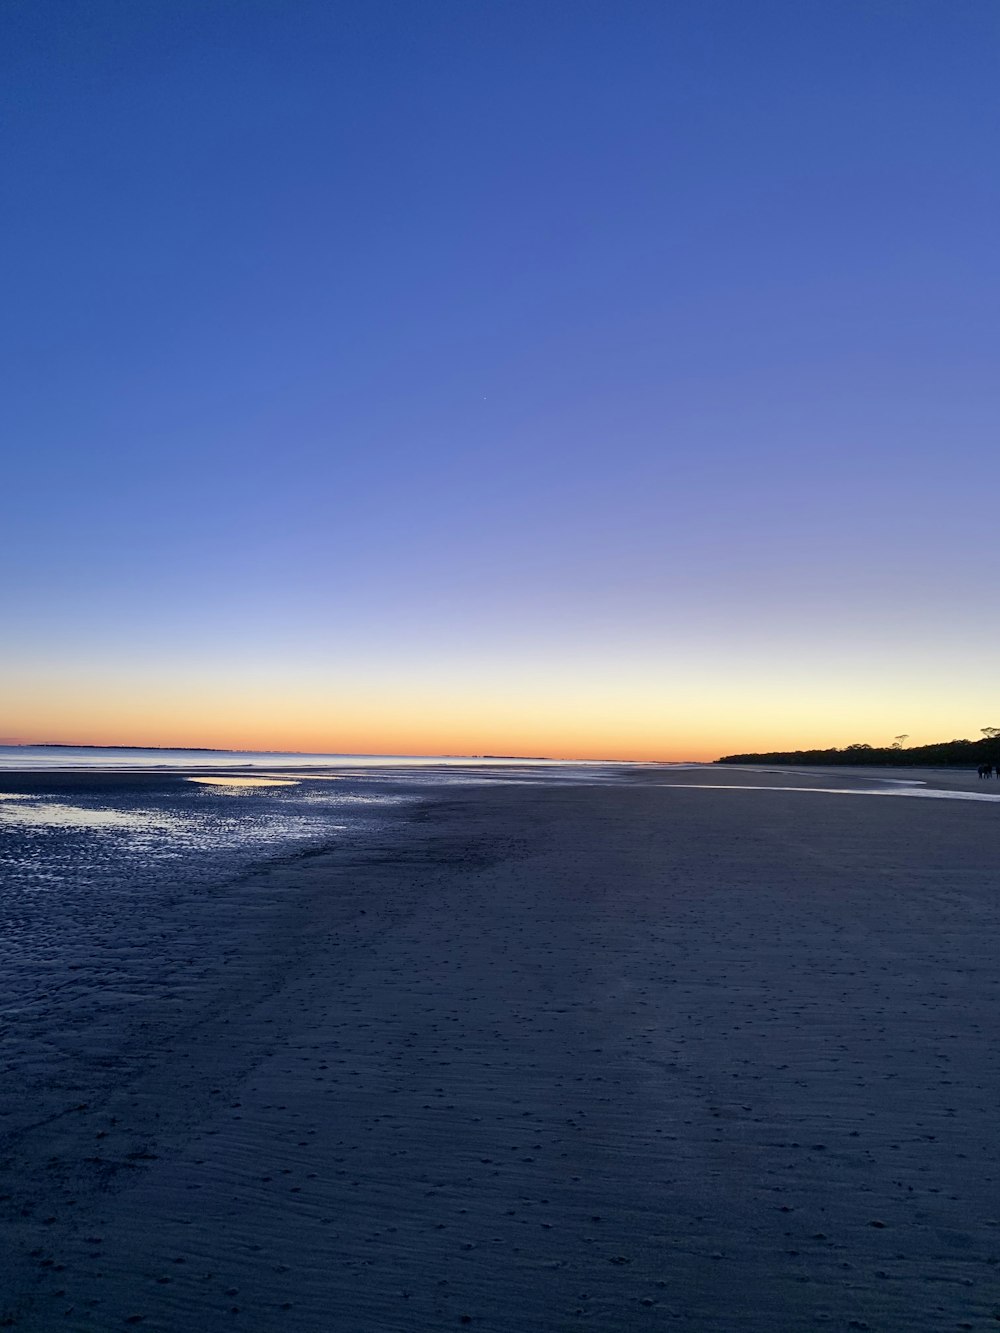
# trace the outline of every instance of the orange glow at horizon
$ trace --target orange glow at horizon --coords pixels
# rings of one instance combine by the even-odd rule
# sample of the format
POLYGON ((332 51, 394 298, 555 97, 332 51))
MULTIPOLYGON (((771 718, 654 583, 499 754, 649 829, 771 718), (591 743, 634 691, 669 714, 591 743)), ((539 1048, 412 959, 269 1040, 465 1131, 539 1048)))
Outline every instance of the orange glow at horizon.
POLYGON ((960 735, 976 736, 984 703, 964 711, 964 726, 934 698, 860 698, 848 689, 836 697, 831 686, 818 707, 815 692, 793 691, 779 681, 767 689, 760 681, 728 686, 704 672, 701 679, 674 682, 634 681, 628 690, 585 681, 558 689, 535 682, 485 683, 473 688, 456 681, 409 681, 406 687, 342 681, 325 688, 314 680, 285 683, 224 677, 137 679, 101 677, 76 678, 71 692, 65 681, 35 676, 4 692, 13 705, 0 716, 0 737, 9 742, 213 748, 281 752, 408 755, 514 755, 571 759, 660 761, 711 760, 727 753, 843 745, 858 741, 887 745, 896 733, 908 730, 910 746, 960 735))

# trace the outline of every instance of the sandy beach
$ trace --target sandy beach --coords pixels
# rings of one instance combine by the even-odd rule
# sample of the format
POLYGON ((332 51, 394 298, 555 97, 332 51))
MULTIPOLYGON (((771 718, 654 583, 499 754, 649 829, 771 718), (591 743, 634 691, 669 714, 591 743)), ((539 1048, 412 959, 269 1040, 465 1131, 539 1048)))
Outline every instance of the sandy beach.
MULTIPOLYGON (((917 1332, 995 1328, 1000 1314, 1000 1107, 997 836, 1000 804, 958 799, 895 799, 803 789, 918 780, 954 793, 1000 794, 1000 786, 953 773, 754 772, 721 768, 638 770, 614 784, 455 786, 415 807, 380 839, 274 863, 213 891, 156 993, 116 995, 50 1034, 50 1062, 3 1091, 0 1326, 28 1330, 301 1331, 655 1329, 796 1333, 815 1327, 917 1332), (91 1086, 64 1077, 60 1053, 86 1042, 91 1086), (102 1062, 102 1040, 118 1032, 126 1009, 132 1036, 112 1069, 102 1062)), ((6 1014, 4 1041, 16 1056, 20 1015, 6 1014)))

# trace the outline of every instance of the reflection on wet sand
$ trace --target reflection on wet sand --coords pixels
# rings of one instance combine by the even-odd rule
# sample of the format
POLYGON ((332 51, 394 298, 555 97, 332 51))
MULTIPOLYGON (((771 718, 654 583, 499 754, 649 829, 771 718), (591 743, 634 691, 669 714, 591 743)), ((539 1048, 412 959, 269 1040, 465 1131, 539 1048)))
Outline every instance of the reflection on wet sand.
POLYGON ((16 801, 12 806, 0 807, 0 819, 3 823, 57 827, 143 829, 168 829, 172 822, 170 816, 138 811, 83 807, 65 803, 31 801, 27 796, 4 794, 4 799, 16 801))
POLYGON ((1000 801, 1000 796, 986 793, 937 789, 908 784, 881 788, 868 787, 846 788, 766 785, 698 783, 661 783, 656 785, 663 787, 674 787, 691 790, 725 790, 755 792, 767 792, 772 791, 893 797, 918 797, 938 799, 990 802, 1000 801))

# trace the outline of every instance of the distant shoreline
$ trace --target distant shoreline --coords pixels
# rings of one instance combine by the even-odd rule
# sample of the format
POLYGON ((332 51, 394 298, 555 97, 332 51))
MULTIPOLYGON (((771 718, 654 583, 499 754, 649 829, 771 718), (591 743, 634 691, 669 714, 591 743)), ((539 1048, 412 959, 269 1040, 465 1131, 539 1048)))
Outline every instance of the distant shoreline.
POLYGON ((177 752, 262 755, 279 754, 306 757, 327 758, 331 756, 350 758, 405 757, 421 758, 434 757, 445 759, 468 759, 538 761, 553 762, 553 756, 506 754, 443 754, 435 756, 418 755, 406 756, 359 752, 308 752, 288 750, 257 750, 238 747, 212 747, 188 745, 159 745, 105 744, 62 742, 15 742, 3 747, 13 749, 85 749, 92 750, 177 752))
POLYGON ((238 750, 228 750, 218 747, 189 746, 133 745, 86 744, 51 742, 42 743, 30 742, 19 742, 7 748, 54 749, 85 749, 147 751, 164 751, 171 752, 178 751, 204 753, 265 753, 263 752, 238 750))
POLYGON ((735 754, 720 757, 714 763, 725 765, 754 764, 771 764, 805 766, 924 767, 928 768, 955 767, 974 768, 985 764, 1000 765, 1000 737, 987 736, 975 741, 964 739, 907 748, 875 747, 861 743, 839 748, 735 754))

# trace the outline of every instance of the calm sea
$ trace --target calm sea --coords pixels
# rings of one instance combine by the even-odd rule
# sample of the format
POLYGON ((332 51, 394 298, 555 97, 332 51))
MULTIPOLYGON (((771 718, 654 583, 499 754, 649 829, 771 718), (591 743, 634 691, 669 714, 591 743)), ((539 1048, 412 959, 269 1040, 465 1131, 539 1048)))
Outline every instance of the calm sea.
POLYGON ((43 745, 0 745, 0 770, 129 769, 237 769, 251 771, 272 767, 310 769, 345 768, 455 767, 460 768, 533 766, 581 769, 601 767, 593 764, 570 764, 559 760, 488 756, 413 756, 333 754, 223 750, 43 745))

